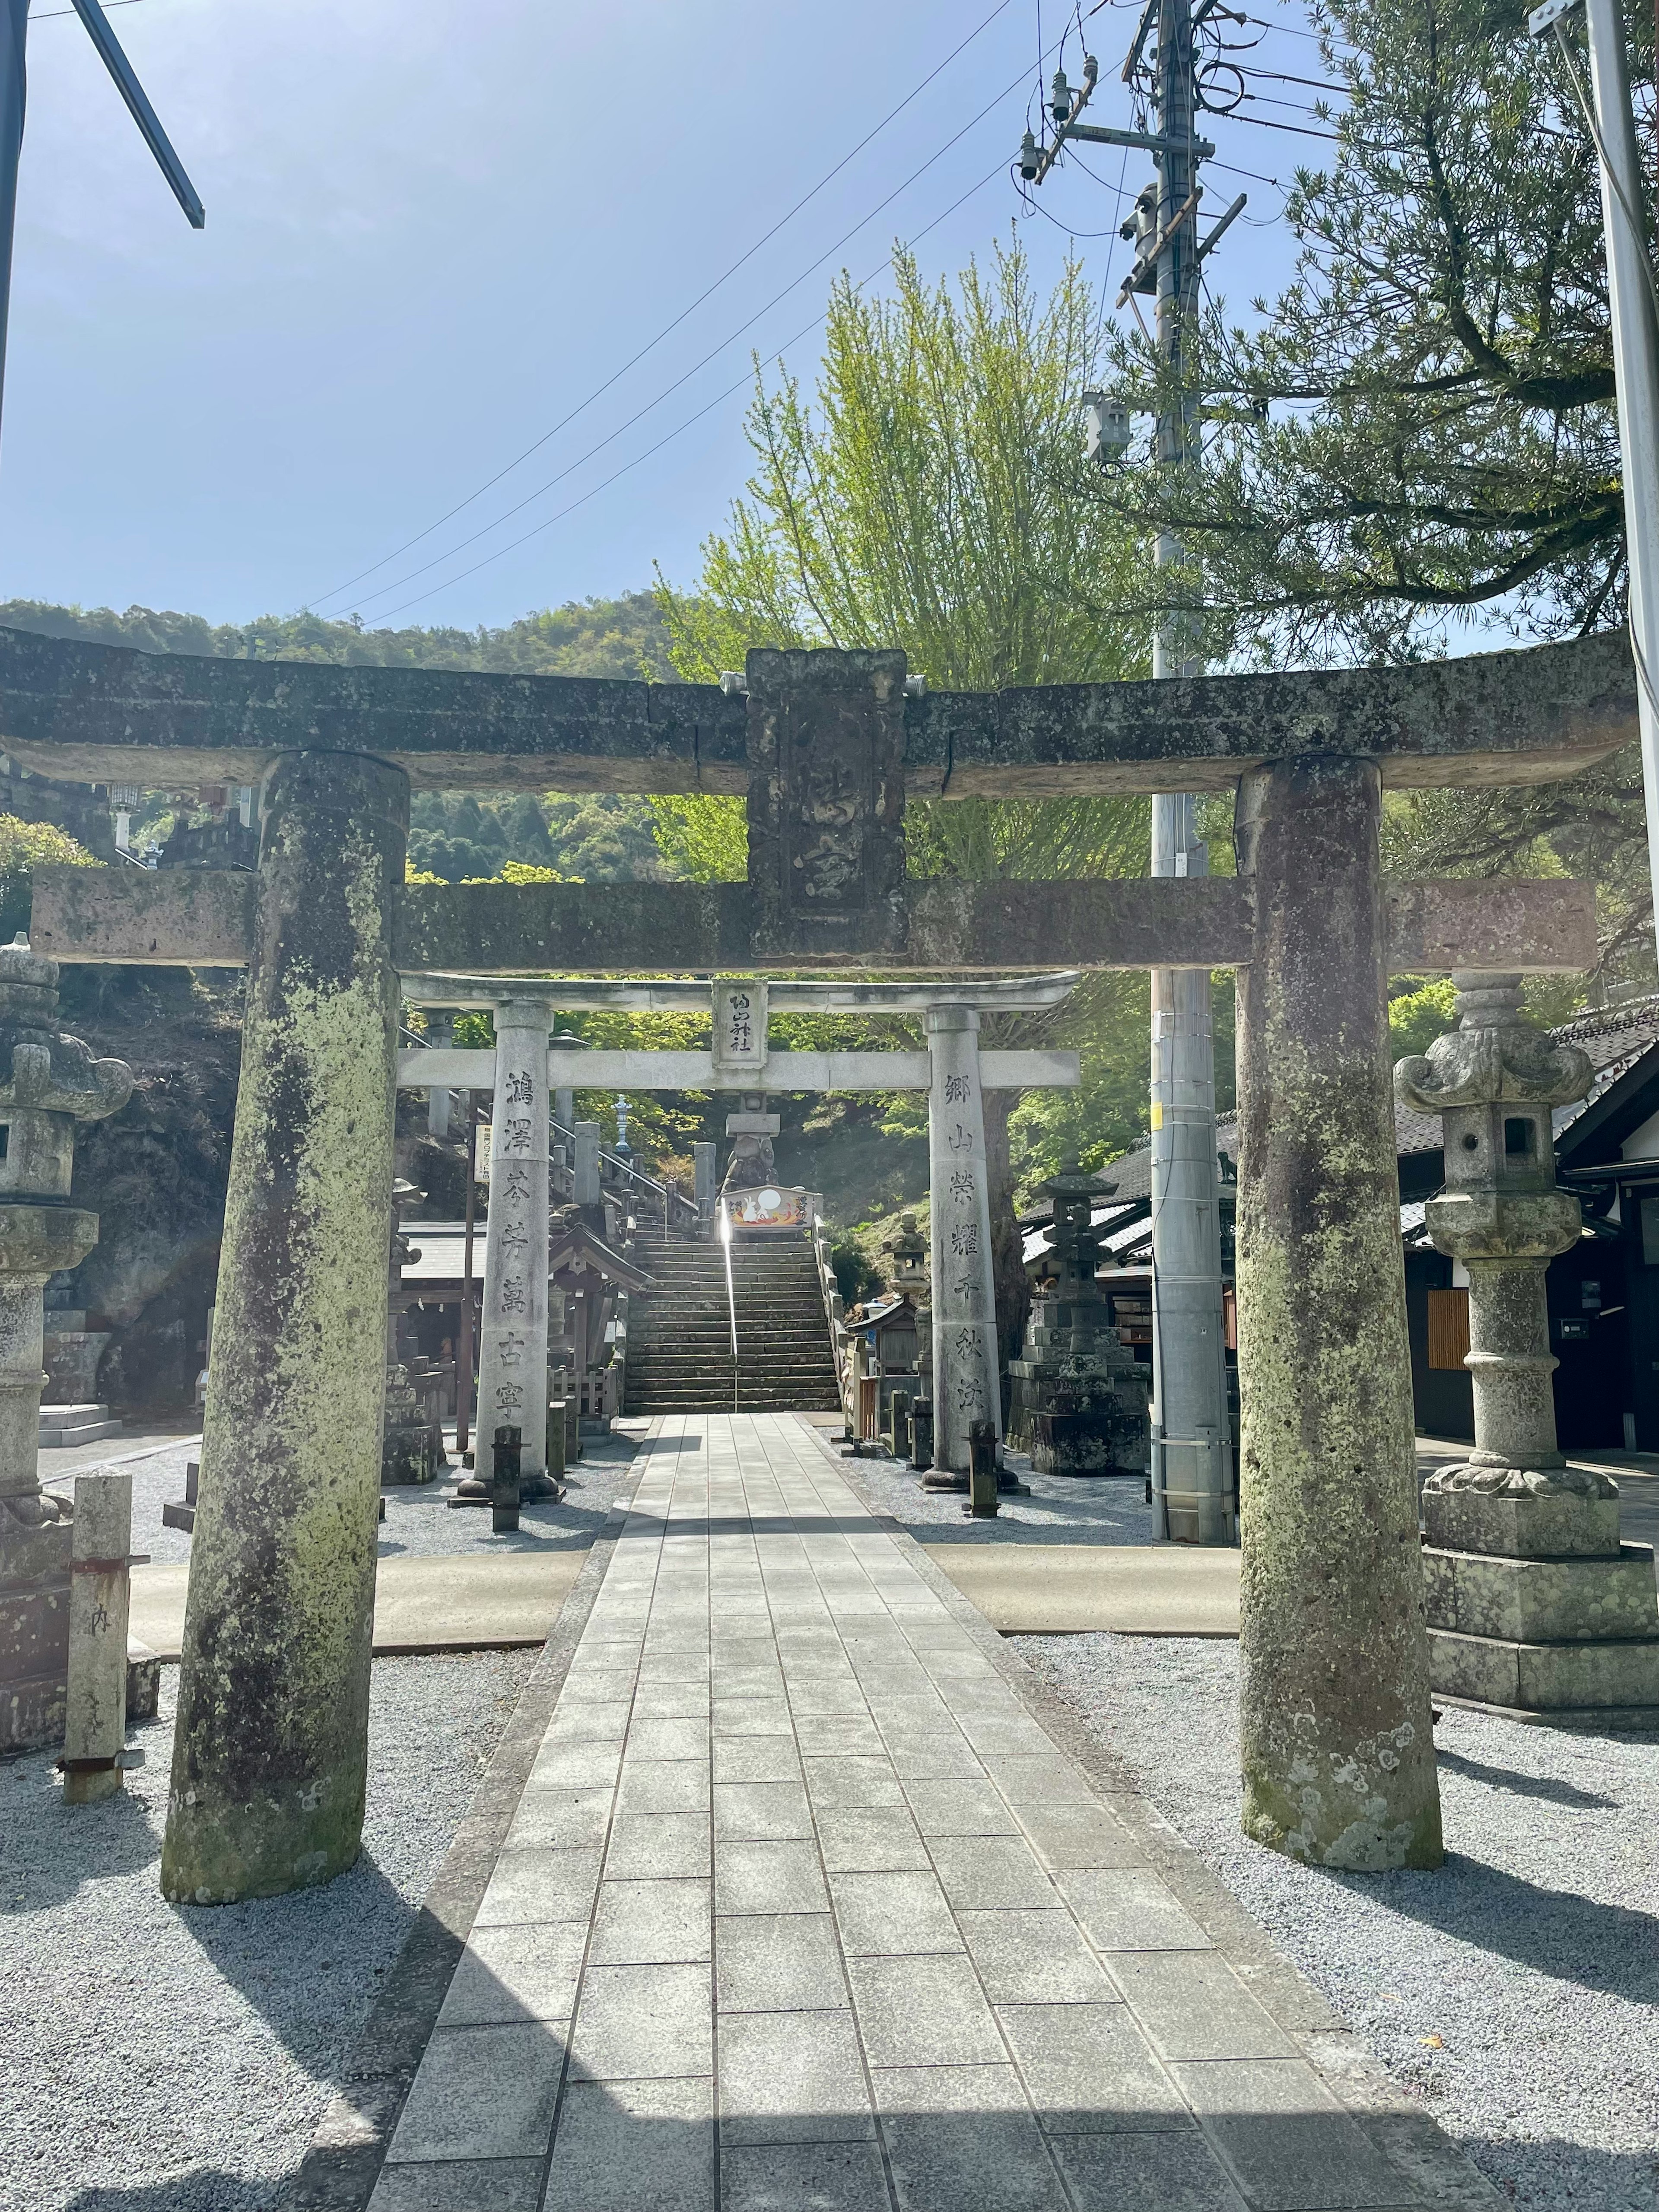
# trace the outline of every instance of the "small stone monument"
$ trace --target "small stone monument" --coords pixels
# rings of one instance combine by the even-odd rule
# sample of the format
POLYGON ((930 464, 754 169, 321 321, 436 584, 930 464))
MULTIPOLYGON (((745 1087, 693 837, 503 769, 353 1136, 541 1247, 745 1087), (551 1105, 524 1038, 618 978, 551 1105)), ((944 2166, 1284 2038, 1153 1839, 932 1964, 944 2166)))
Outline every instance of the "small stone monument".
POLYGON ((440 1429, 435 1436, 424 1400, 426 1394, 416 1387, 408 1364, 399 1357, 398 1334, 408 1298, 402 1284, 403 1267, 419 1259, 421 1252, 403 1232, 402 1207, 425 1194, 401 1177, 393 1183, 381 1480, 383 1487, 430 1484, 446 1466, 440 1429))
POLYGON ((106 1118, 123 1107, 132 1092, 132 1073, 118 1060, 94 1060, 85 1043, 57 1030, 58 963, 34 955, 23 936, 0 950, 0 1753, 54 1743, 63 1733, 69 1640, 72 1511, 66 1502, 41 1493, 36 1472, 42 1383, 43 1295, 49 1275, 76 1266, 97 1241, 97 1216, 70 1205, 76 1122, 106 1118))
POLYGON ((1518 975, 1456 974, 1458 1027, 1395 1068, 1396 1095, 1407 1106, 1442 1115, 1445 1184, 1425 1211, 1434 1246, 1468 1268, 1475 1447, 1467 1462, 1439 1469, 1425 1486, 1425 1564, 1432 1689, 1442 1695, 1486 1706, 1542 1714, 1659 1705, 1659 1613, 1651 1547, 1620 1543, 1617 1486, 1603 1474, 1567 1468, 1557 1446, 1545 1277, 1549 1260, 1574 1243, 1582 1227, 1578 1198, 1556 1186, 1551 1109, 1587 1096, 1592 1068, 1582 1050, 1554 1042, 1522 1016, 1518 975))
POLYGON ((1054 1283, 1033 1302, 1023 1358, 1011 1363, 1010 1442, 1030 1453, 1036 1472, 1073 1476, 1143 1475, 1148 1463, 1150 1372, 1120 1340, 1109 1298, 1097 1282, 1103 1241, 1092 1224, 1092 1209, 1117 1187, 1068 1161, 1059 1174, 1038 1188, 1052 1199, 1054 1283))

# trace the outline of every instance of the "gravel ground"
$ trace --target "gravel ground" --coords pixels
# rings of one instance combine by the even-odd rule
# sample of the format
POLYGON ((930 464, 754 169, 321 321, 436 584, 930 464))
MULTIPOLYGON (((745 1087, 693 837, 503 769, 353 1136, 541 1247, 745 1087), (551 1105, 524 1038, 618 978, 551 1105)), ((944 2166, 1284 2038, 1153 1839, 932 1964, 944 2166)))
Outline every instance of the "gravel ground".
POLYGON ((964 1514, 960 1493, 923 1492, 919 1476, 901 1462, 862 1458, 841 1461, 842 1471, 872 1510, 896 1518, 917 1541, 931 1545, 947 1541, 1094 1544, 1137 1546, 1152 1543, 1151 1508, 1145 1503, 1144 1478, 1069 1478, 1034 1474, 1024 1454, 1007 1453, 1008 1467, 1030 1486, 1030 1497, 1004 1496, 996 1518, 975 1521, 964 1514))
POLYGON ((1656 2212, 1659 2180, 1659 1739, 1534 1728, 1448 1709, 1436 1729, 1449 1859, 1437 1874, 1339 1875, 1300 1867, 1247 1842, 1238 1832, 1237 1647, 1231 1643, 1095 1635, 1012 1640, 1139 1778, 1145 1791, 1358 2034, 1519 2206, 1554 2212, 1656 2212))
POLYGON ((116 1801, 74 1810, 63 1805, 47 1753, 0 1765, 0 2212, 264 2212, 300 2160, 345 2057, 464 1814, 479 1777, 538 1652, 378 1660, 374 1665, 368 1817, 363 1858, 327 1888, 247 1905, 185 1911, 165 1904, 156 1882, 178 1671, 163 1670, 161 1717, 132 1732, 147 1757, 116 1801))
MULTIPOLYGON (((528 1504, 521 1509, 521 1528, 514 1534, 492 1537, 488 1511, 449 1510, 447 1501, 466 1471, 458 1465, 432 1486, 386 1490, 386 1516, 380 1529, 379 1556, 455 1554, 474 1550, 539 1551, 586 1548, 598 1534, 614 1498, 626 1490, 633 1443, 624 1432, 605 1439, 585 1439, 583 1457, 567 1478, 567 1499, 559 1506, 528 1504)), ((200 1438, 196 1437, 121 1468, 133 1478, 133 1551, 159 1563, 188 1560, 190 1535, 161 1524, 162 1504, 184 1498, 185 1463, 200 1454, 200 1438)), ((64 1492, 73 1489, 74 1472, 55 1478, 45 1472, 46 1486, 64 1492)), ((93 1472, 91 1464, 74 1471, 93 1472)))

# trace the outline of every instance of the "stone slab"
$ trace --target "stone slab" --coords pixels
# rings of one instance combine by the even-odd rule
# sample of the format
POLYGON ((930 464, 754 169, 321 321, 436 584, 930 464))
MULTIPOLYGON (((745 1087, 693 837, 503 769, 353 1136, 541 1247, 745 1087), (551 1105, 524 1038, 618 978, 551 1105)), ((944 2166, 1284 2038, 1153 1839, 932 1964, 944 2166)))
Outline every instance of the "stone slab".
POLYGON ((1620 1546, 1619 1499, 1591 1499, 1571 1494, 1528 1498, 1486 1495, 1476 1492, 1425 1489, 1423 1498, 1424 1524, 1429 1545, 1441 1550, 1522 1559, 1617 1558, 1620 1546))
POLYGON ((1435 1692, 1489 1705, 1547 1713, 1553 1710, 1645 1708, 1659 1705, 1659 1638, 1632 1642, 1528 1643, 1477 1637, 1430 1628, 1431 1683, 1435 1692))
POLYGON ((1112 1632, 1123 1634, 1237 1638, 1239 1632, 1239 1553, 1226 1548, 944 1543, 924 1547, 932 1559, 996 1630, 1004 1634, 1112 1632))
POLYGON ((1659 1635, 1659 1590, 1656 1589, 1653 1549, 1646 1546, 1625 1544, 1617 1559, 1519 1559, 1425 1548, 1423 1559, 1430 1625, 1465 1634, 1531 1643, 1638 1638, 1659 1635))
MULTIPOLYGON (((534 1646, 544 1643, 584 1563, 585 1551, 569 1550, 540 1555, 506 1554, 495 1559, 458 1555, 384 1559, 379 1563, 374 1644, 375 1656, 534 1646)), ((167 1663, 177 1662, 180 1654, 189 1564, 158 1563, 132 1568, 130 1622, 132 1635, 167 1663)))

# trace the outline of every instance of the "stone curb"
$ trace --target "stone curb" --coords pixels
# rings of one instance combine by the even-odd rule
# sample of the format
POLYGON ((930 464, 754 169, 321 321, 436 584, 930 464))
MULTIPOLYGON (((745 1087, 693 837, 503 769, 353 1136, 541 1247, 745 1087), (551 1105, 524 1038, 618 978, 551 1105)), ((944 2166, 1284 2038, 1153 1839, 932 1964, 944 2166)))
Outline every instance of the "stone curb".
POLYGON ((387 2148, 520 1801, 642 1474, 642 1464, 628 1470, 626 1494, 615 1500, 549 1633, 541 1658, 526 1681, 459 1828, 343 2069, 337 2089, 312 2138, 299 2170, 276 2202, 276 2212, 364 2212, 377 2184, 387 2148))
MULTIPOLYGON (((1074 1760, 1133 1836, 1159 1874, 1256 1999, 1295 2042, 1330 2090, 1424 2203, 1439 2212, 1495 2212, 1509 2202, 1340 2021, 1318 1990, 1278 1949, 1219 1878, 1142 1793, 1139 1782, 973 1606, 902 1524, 884 1510, 863 1501, 875 1520, 1069 1758, 1074 1760)), ((848 1471, 834 1443, 804 1421, 823 1455, 845 1477, 848 1471)))

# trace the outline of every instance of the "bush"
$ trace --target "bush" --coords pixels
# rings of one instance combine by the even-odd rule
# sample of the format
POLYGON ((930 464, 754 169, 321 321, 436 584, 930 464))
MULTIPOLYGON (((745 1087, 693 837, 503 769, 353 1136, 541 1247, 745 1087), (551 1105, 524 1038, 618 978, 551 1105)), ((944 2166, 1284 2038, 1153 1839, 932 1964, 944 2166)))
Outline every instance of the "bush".
POLYGON ((0 942, 8 942, 29 927, 33 871, 37 866, 56 864, 98 866, 104 865, 57 825, 42 822, 29 822, 8 815, 0 815, 0 942))

